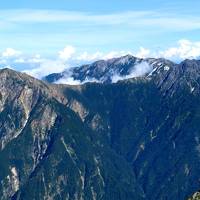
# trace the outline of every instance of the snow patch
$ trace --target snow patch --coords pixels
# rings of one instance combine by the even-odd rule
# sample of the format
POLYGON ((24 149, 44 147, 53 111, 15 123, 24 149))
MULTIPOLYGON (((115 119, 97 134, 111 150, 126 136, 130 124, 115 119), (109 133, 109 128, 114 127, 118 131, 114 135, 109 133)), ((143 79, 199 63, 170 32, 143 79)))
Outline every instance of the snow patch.
POLYGON ((168 66, 164 66, 164 70, 167 71, 171 68, 168 66))
POLYGON ((13 167, 11 168, 11 172, 12 176, 11 174, 12 187, 15 192, 19 190, 19 180, 17 171, 15 167, 13 167))

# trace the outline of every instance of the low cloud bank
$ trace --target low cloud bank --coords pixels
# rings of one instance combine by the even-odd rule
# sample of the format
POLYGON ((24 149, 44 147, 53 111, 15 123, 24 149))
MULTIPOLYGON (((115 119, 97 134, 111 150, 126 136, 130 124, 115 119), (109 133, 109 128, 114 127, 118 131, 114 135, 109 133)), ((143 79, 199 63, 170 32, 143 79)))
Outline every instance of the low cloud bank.
POLYGON ((101 82, 94 78, 89 78, 87 77, 84 81, 76 80, 73 78, 72 73, 70 69, 68 69, 67 71, 66 69, 64 76, 57 81, 53 83, 57 84, 61 84, 74 85, 78 85, 90 82, 90 83, 93 82, 101 82))
POLYGON ((115 83, 121 80, 123 80, 137 77, 141 77, 147 74, 148 73, 150 73, 153 69, 153 67, 146 62, 142 62, 142 63, 135 65, 133 69, 132 70, 129 75, 123 76, 121 76, 117 74, 113 75, 111 79, 113 83, 115 83))
MULTIPOLYGON (((133 67, 129 74, 125 76, 122 76, 116 73, 112 75, 111 79, 112 83, 115 83, 122 80, 138 77, 141 77, 149 73, 153 70, 153 67, 149 64, 146 62, 142 62, 134 66, 133 67)), ((70 70, 66 70, 63 77, 54 83, 59 84, 77 85, 78 85, 90 82, 94 82, 99 83, 102 82, 94 78, 91 78, 87 77, 84 81, 76 80, 73 78, 71 70, 69 69, 70 70)))

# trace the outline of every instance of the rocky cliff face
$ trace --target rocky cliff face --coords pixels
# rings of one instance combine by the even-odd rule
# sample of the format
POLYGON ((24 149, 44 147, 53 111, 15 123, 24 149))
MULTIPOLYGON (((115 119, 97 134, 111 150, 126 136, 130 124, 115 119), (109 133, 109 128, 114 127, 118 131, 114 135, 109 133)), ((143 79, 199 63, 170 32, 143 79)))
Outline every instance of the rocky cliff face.
POLYGON ((187 199, 190 200, 199 200, 200 198, 200 193, 198 192, 197 192, 193 194, 191 198, 187 199))
MULTIPOLYGON (((1 145, 0 154, 0 189, 1 199, 105 199, 131 199, 134 197, 137 199, 143 199, 143 195, 130 166, 125 162, 123 157, 118 156, 101 137, 86 124, 84 124, 85 118, 89 113, 79 100, 73 99, 69 94, 69 99, 61 92, 70 88, 67 88, 47 85, 24 74, 18 73, 8 69, 0 70, 1 90, 1 106, 0 121, 1 125, 0 140, 1 145)), ((79 91, 79 88, 71 88, 69 92, 79 91)), ((94 119, 98 122, 98 116, 94 119)))
POLYGON ((113 84, 90 83, 78 86, 56 85, 44 83, 21 73, 6 69, 0 71, 0 195, 0 199, 69 199, 73 200, 90 199, 131 199, 167 200, 188 199, 194 192, 199 190, 200 184, 198 175, 200 170, 200 151, 199 147, 200 137, 200 108, 199 104, 200 100, 199 90, 200 62, 187 60, 178 65, 168 65, 158 63, 151 73, 143 77, 126 80, 113 84))

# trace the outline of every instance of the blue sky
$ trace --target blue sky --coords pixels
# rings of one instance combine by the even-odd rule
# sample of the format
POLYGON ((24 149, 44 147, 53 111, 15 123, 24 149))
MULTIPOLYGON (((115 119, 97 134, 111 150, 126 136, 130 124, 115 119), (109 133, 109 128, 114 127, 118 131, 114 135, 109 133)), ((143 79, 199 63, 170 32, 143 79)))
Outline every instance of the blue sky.
MULTIPOLYGON (((194 45, 198 45, 200 30, 200 15, 199 11, 200 5, 200 1, 196 0, 170 0, 166 1, 162 0, 142 0, 138 1, 130 0, 103 0, 99 1, 89 0, 34 0, 24 0, 12 1, 7 0, 0 3, 0 51, 2 55, 7 55, 5 52, 7 48, 14 49, 16 53, 8 55, 22 55, 39 57, 38 54, 42 57, 56 59, 64 48, 68 48, 65 53, 72 53, 76 52, 77 57, 84 57, 85 59, 90 57, 97 58, 96 54, 100 55, 116 52, 112 55, 124 54, 129 52, 136 54, 144 48, 152 52, 149 56, 154 56, 158 51, 160 56, 165 55, 159 52, 165 51, 169 48, 180 48, 180 40, 186 40, 190 42, 190 48, 194 45), (85 58, 82 54, 87 55, 85 58)), ((75 62, 75 57, 72 62, 75 62)), ((18 68, 23 69, 23 67, 18 68)))

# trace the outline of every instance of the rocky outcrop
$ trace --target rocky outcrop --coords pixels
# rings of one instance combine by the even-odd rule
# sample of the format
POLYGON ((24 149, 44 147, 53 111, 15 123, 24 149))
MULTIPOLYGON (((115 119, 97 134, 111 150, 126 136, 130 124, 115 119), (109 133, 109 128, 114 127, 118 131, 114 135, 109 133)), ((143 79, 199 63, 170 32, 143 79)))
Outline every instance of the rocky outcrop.
POLYGON ((187 200, 200 200, 200 193, 199 192, 195 192, 197 193, 194 193, 192 197, 187 200))

